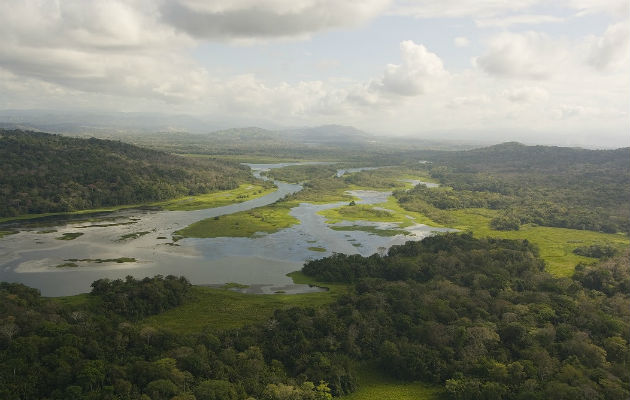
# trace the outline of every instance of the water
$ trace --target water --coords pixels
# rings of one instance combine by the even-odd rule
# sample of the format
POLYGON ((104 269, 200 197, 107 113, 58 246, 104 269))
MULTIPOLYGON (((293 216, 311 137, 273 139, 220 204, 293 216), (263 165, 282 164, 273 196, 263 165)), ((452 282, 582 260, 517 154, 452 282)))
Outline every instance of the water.
MULTIPOLYGON (((185 275, 193 284, 218 284, 232 282, 253 285, 244 291, 252 293, 272 293, 277 292, 296 293, 317 290, 306 285, 295 285, 286 274, 300 269, 306 260, 326 256, 336 252, 370 255, 384 248, 410 240, 418 240, 438 229, 420 225, 404 228, 413 234, 382 237, 359 231, 333 231, 317 211, 340 206, 345 203, 317 205, 303 203, 291 210, 290 214, 300 220, 299 224, 275 233, 252 238, 214 238, 206 239, 186 238, 172 244, 170 236, 173 232, 199 220, 246 210, 270 204, 302 189, 300 185, 276 181, 277 191, 259 198, 227 206, 195 211, 164 211, 129 209, 107 214, 106 219, 95 222, 59 221, 56 226, 41 228, 24 228, 17 234, 0 238, 0 281, 20 282, 39 289, 46 296, 70 295, 89 291, 92 281, 102 278, 117 279, 129 275, 139 278, 161 274, 185 275), (136 263, 81 263, 79 268, 54 268, 70 259, 115 259, 121 257, 136 258, 136 263), (56 240, 62 233, 81 232, 82 236, 70 241, 56 240), (138 238, 119 241, 120 236, 136 232, 150 232, 138 238), (322 247, 326 252, 313 252, 309 247, 322 247), (37 233, 51 229, 57 230, 50 233, 37 233)), ((389 192, 355 191, 350 193, 359 198, 358 203, 380 203, 387 199, 389 192)), ((298 164, 294 163, 248 164, 258 178, 264 170, 298 164)), ((349 225, 367 224, 382 229, 396 228, 395 224, 384 223, 353 222, 349 225)))

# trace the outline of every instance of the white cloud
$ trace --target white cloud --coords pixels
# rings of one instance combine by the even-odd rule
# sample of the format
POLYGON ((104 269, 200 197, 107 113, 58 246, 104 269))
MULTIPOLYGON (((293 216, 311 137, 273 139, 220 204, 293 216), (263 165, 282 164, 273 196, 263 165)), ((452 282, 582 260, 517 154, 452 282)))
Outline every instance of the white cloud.
POLYGON ((565 18, 548 15, 521 14, 523 15, 504 16, 500 18, 495 18, 479 19, 475 20, 476 27, 485 28, 494 27, 503 28, 507 28, 514 25, 533 25, 547 23, 556 23, 565 21, 565 18))
POLYGON ((470 42, 470 40, 466 37, 461 36, 459 37, 454 38, 454 43, 456 47, 465 47, 469 46, 470 42))
POLYGON ((333 0, 269 0, 265 1, 245 0, 219 0, 210 2, 201 0, 174 0, 163 2, 161 8, 162 17, 165 22, 181 31, 198 38, 246 40, 304 37, 316 32, 338 28, 352 27, 370 20, 380 14, 389 4, 390 0, 339 1, 333 0))
POLYGON ((586 60, 590 65, 600 70, 604 70, 619 67, 627 67, 628 61, 630 57, 630 28, 627 22, 623 22, 609 26, 603 36, 599 37, 592 36, 587 39, 586 60))
POLYGON ((548 91, 540 87, 534 86, 528 86, 524 87, 519 87, 510 89, 506 89, 503 93, 504 97, 505 97, 512 102, 517 103, 525 103, 538 102, 546 100, 549 96, 548 91))
MULTIPOLYGON (((417 18, 461 18, 470 17, 481 21, 498 17, 505 17, 519 19, 519 13, 526 13, 533 10, 539 6, 546 7, 551 2, 544 0, 445 0, 440 1, 428 0, 397 0, 390 9, 389 14, 411 16, 417 18)), ((622 19, 627 19, 629 11, 630 3, 626 0, 558 0, 553 3, 555 8, 580 16, 599 14, 605 14, 622 19)), ((533 22, 515 22, 519 23, 535 23, 533 22)), ((550 20, 542 22, 555 22, 550 20)))
POLYGON ((402 59, 402 64, 388 64, 381 80, 372 83, 373 88, 388 93, 404 96, 413 96, 424 93, 434 83, 436 79, 446 75, 442 60, 435 54, 430 52, 421 44, 417 44, 412 41, 408 40, 400 43, 400 47, 402 59))
POLYGON ((591 14, 607 14, 619 19, 627 19, 630 11, 630 3, 626 0, 565 0, 567 6, 577 11, 577 16, 583 16, 591 14))
POLYGON ((440 1, 428 0, 399 0, 392 8, 392 14, 407 15, 419 18, 458 18, 471 16, 477 18, 485 18, 526 9, 542 2, 542 0, 512 0, 508 1, 502 0, 444 0, 440 1))
POLYGON ((544 33, 535 32, 515 33, 506 32, 493 37, 488 44, 488 51, 476 59, 476 65, 489 74, 498 76, 533 79, 547 79, 557 71, 566 60, 568 56, 566 46, 562 41, 554 39, 544 33))

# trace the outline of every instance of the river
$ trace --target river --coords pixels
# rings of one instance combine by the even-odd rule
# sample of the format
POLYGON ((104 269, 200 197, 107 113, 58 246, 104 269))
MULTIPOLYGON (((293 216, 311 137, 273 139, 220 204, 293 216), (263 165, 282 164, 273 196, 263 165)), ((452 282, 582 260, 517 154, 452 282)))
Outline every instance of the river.
MULTIPOLYGON (((93 221, 60 220, 53 226, 33 228, 22 226, 19 233, 0 238, 0 281, 19 282, 40 290, 44 296, 61 296, 88 292, 93 281, 102 278, 117 279, 129 275, 139 278, 161 274, 184 275, 194 284, 215 284, 235 282, 253 286, 245 291, 260 293, 299 293, 320 290, 306 285, 295 285, 286 274, 300 269, 306 260, 329 255, 333 252, 371 254, 389 246, 419 239, 438 229, 420 225, 405 229, 413 234, 383 237, 360 231, 333 231, 317 211, 340 206, 345 203, 319 204, 303 203, 291 210, 290 214, 300 220, 300 224, 269 234, 253 238, 239 238, 227 237, 204 239, 186 238, 172 244, 170 236, 173 232, 199 220, 246 210, 270 204, 302 189, 300 185, 274 181, 278 188, 275 192, 259 198, 227 206, 193 211, 165 211, 129 209, 109 213, 93 221), (55 268, 71 259, 117 259, 121 257, 135 258, 137 262, 90 262, 74 268, 55 268), (73 240, 57 240, 62 234, 73 232, 84 233, 73 240), (121 236, 136 232, 150 232, 135 239, 119 240, 121 236), (314 247, 323 248, 324 252, 313 251, 314 247)), ((386 200, 389 192, 357 191, 352 194, 360 199, 358 203, 379 203, 386 200)), ((252 168, 254 175, 262 179, 261 172, 298 163, 280 163, 276 164, 247 164, 252 168)), ((376 225, 381 228, 395 228, 393 224, 381 223, 376 225)))

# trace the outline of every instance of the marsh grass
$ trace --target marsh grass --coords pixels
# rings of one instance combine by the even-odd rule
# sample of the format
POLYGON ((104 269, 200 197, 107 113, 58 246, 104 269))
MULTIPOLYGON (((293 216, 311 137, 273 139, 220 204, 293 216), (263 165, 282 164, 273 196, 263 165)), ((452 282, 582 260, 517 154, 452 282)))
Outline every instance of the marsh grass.
POLYGON ((258 233, 272 233, 299 223, 299 220, 288 214, 294 203, 277 203, 272 205, 257 208, 228 215, 203 220, 196 222, 181 230, 175 232, 176 235, 184 237, 206 238, 221 237, 253 237, 258 233))

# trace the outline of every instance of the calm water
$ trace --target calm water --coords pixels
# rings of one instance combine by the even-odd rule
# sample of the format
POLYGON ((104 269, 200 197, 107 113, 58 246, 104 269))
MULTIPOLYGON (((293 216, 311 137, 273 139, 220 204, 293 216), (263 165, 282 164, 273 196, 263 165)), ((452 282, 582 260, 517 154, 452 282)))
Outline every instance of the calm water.
MULTIPOLYGON (((419 239, 438 229, 419 224, 405 230, 412 232, 412 236, 381 237, 358 231, 337 231, 330 229, 323 218, 316 213, 323 209, 337 207, 345 203, 318 205, 304 203, 290 211, 302 223, 275 233, 252 238, 237 238, 183 239, 172 245, 171 233, 199 220, 246 210, 270 204, 286 195, 302 190, 300 185, 275 182, 279 189, 274 193, 238 204, 196 211, 156 211, 132 209, 114 212, 95 222, 59 221, 56 226, 41 228, 23 228, 20 233, 0 238, 0 281, 20 282, 39 289, 46 296, 70 295, 89 291, 92 281, 102 278, 120 278, 130 275, 140 278, 157 274, 185 275, 193 284, 215 284, 234 282, 253 285, 247 291, 257 293, 271 293, 278 291, 294 293, 318 290, 305 285, 294 285, 286 274, 300 269, 305 260, 328 256, 334 252, 372 254, 380 248, 419 239), (114 259, 121 257, 135 258, 137 262, 120 264, 113 262, 106 263, 80 262, 80 268, 54 268, 70 259, 114 259), (62 233, 81 232, 82 236, 70 241, 56 240, 62 233), (119 240, 121 236, 136 232, 150 232, 136 239, 119 240), (313 252, 309 247, 322 247, 326 252, 313 252), (58 232, 40 233, 54 228, 58 232)), ((353 195, 360 198, 360 203, 379 203, 385 201, 389 193, 368 191, 354 191, 353 195)), ((262 171, 296 164, 282 163, 278 164, 249 164, 257 177, 262 171)), ((367 224, 383 228, 395 228, 396 224, 353 222, 345 225, 367 224)))

